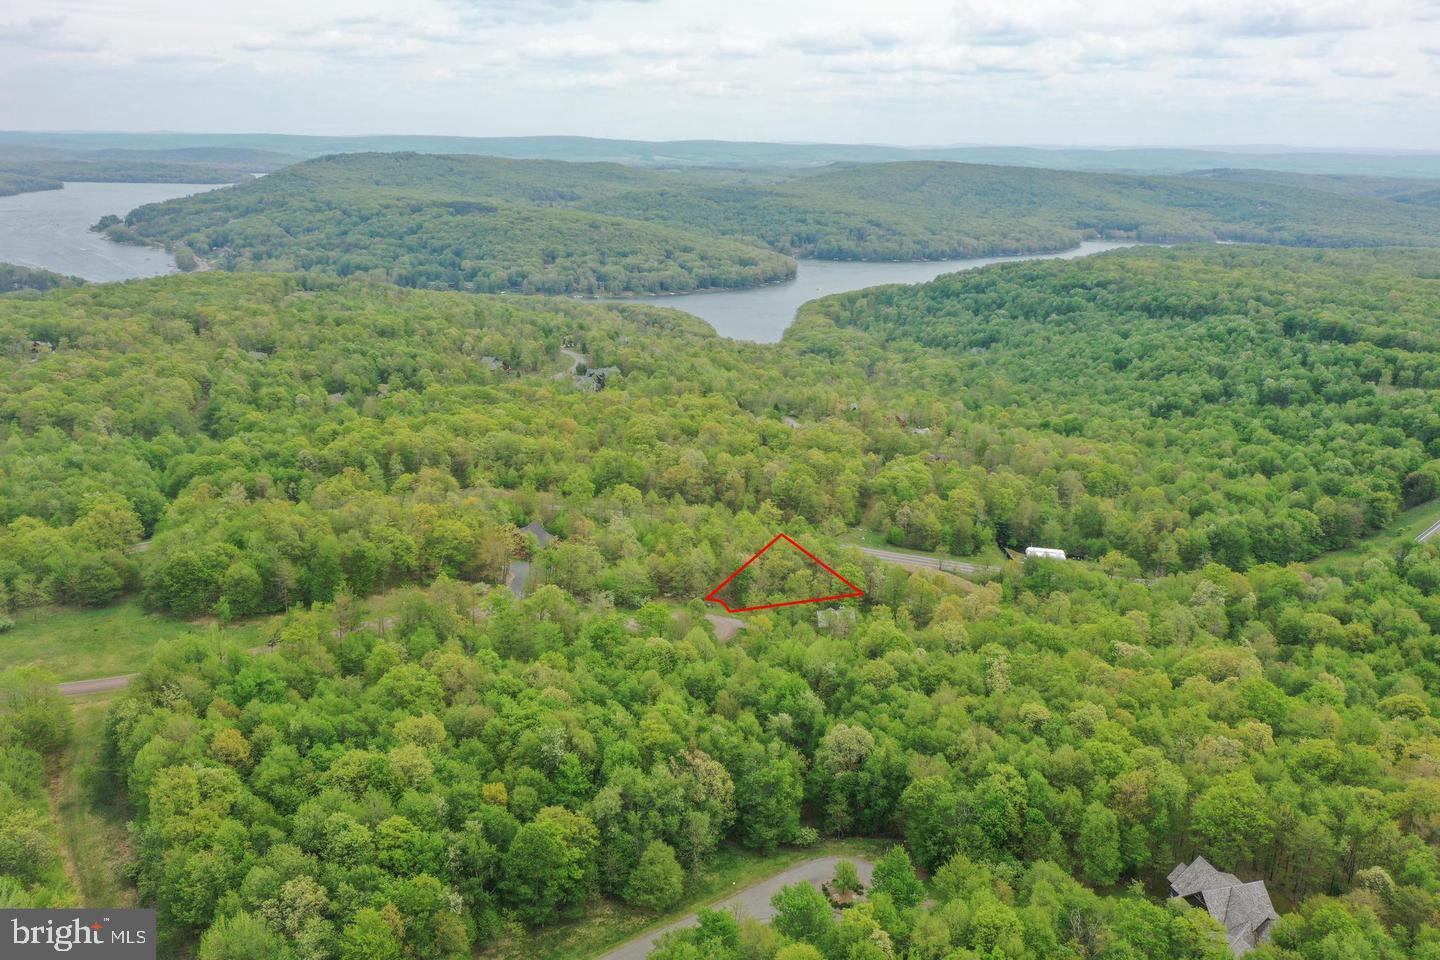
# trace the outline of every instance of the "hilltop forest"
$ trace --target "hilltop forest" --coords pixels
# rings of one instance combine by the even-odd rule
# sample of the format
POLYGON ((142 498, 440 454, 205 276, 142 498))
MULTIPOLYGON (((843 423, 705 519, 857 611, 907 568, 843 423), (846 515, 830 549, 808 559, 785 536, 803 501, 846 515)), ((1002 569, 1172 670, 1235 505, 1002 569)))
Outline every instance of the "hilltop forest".
MULTIPOLYGON (((141 902, 158 906, 165 954, 213 960, 424 960, 508 950, 605 902, 657 916, 679 904, 722 851, 758 854, 832 837, 879 836, 891 843, 866 902, 838 920, 809 887, 788 890, 770 926, 715 915, 660 944, 664 959, 1224 958, 1224 934, 1207 913, 1164 899, 1166 873, 1197 854, 1268 884, 1282 912, 1263 960, 1440 957, 1440 790, 1436 779, 1440 546, 1378 550, 1341 577, 1303 562, 1358 541, 1437 492, 1434 342, 1440 252, 1180 247, 1126 250, 1080 261, 1005 265, 916 287, 870 289, 810 304, 780 345, 724 341, 689 315, 644 306, 471 296, 313 274, 202 274, 0 297, 0 438, 0 604, 22 619, 58 602, 97 609, 136 596, 156 615, 208 616, 224 626, 277 613, 274 644, 252 652, 211 633, 161 643, 105 722, 104 774, 131 806, 134 883, 141 902), (697 598, 783 529, 866 592, 829 618, 806 606, 747 616, 743 630, 720 633, 697 598), (1066 546, 1078 561, 1009 563, 973 580, 887 565, 849 546, 857 532, 894 544, 966 555, 1042 542, 1066 546), (601 391, 572 373, 563 347, 614 371, 601 391), (533 583, 505 586, 515 560, 531 564, 533 583), (543 545, 520 529, 537 521, 556 538, 543 545)), ((10 906, 68 902, 43 773, 66 744, 68 715, 43 673, 20 669, 0 681, 0 896, 10 906)), ((743 583, 745 602, 785 597, 807 573, 779 565, 743 583)))
POLYGON ((1072 249, 1084 238, 1121 237, 1161 243, 1224 240, 1307 246, 1432 245, 1440 234, 1440 208, 1399 198, 1238 179, 1128 176, 919 161, 782 171, 656 171, 611 164, 408 154, 342 154, 300 163, 236 187, 144 206, 105 228, 115 240, 162 243, 228 270, 312 271, 385 280, 409 287, 471 291, 624 295, 752 286, 793 276, 793 257, 872 260, 944 259, 1072 249))

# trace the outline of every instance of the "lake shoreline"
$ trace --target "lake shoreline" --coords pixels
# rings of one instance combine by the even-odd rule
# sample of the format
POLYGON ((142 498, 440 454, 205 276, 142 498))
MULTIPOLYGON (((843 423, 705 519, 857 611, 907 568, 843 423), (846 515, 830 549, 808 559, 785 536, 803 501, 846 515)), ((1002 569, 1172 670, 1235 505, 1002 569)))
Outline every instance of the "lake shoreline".
POLYGON ((876 286, 930 282, 940 276, 999 264, 1048 259, 1070 259, 1143 244, 1136 240, 1082 240, 1078 245, 1057 251, 942 260, 894 261, 830 260, 798 257, 796 277, 751 287, 712 289, 675 293, 616 296, 571 295, 570 299, 584 302, 623 305, 639 304, 684 311, 706 322, 720 337, 758 343, 778 343, 804 303, 823 297, 876 286))

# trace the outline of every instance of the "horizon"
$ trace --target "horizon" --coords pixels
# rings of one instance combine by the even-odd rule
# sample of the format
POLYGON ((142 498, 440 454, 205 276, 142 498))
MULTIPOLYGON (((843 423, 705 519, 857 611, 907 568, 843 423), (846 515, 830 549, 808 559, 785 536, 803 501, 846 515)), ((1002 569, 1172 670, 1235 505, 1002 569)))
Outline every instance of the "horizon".
POLYGON ((599 142, 664 144, 704 143, 772 145, 798 147, 855 147, 918 151, 998 150, 1003 149, 1047 151, 1182 151, 1239 154, 1345 154, 1379 156, 1440 156, 1440 147, 1414 148, 1387 146, 1358 147, 1326 146, 1302 143, 1064 142, 992 142, 970 141, 932 143, 889 141, 793 140, 740 137, 611 137, 574 133, 467 134, 451 133, 399 133, 380 131, 320 134, 257 130, 230 131, 176 128, 20 129, 0 129, 0 137, 70 137, 138 136, 205 137, 274 137, 335 140, 394 139, 515 140, 585 140, 599 142))

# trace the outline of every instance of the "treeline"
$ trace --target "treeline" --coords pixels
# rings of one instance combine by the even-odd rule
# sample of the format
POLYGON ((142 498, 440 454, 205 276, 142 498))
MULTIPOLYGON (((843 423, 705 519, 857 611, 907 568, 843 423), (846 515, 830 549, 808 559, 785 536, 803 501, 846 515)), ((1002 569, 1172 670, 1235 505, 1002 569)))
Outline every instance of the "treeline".
POLYGON ((249 173, 229 168, 199 164, 138 160, 18 160, 0 155, 0 172, 7 176, 34 178, 46 181, 164 183, 220 184, 240 182, 251 178, 249 173))
POLYGON ((431 289, 597 294, 653 293, 753 285, 793 275, 789 256, 868 260, 935 259, 1064 250, 1092 237, 1120 237, 1157 242, 1230 240, 1312 246, 1432 245, 1440 227, 1440 214, 1430 206, 1280 183, 1082 173, 937 162, 881 163, 814 172, 765 175, 728 171, 658 172, 616 165, 411 154, 347 154, 308 161, 232 189, 148 205, 130 213, 119 230, 194 252, 229 269, 314 270, 345 276, 360 274, 431 289))
POLYGON ((273 171, 294 160, 290 157, 261 150, 218 147, 135 149, 83 149, 72 145, 28 143, 22 138, 7 137, 0 141, 0 179, 17 176, 56 181, 191 183, 234 183, 251 179, 254 174, 273 171))
POLYGON ((0 196, 9 196, 29 192, 60 189, 64 186, 59 180, 42 177, 30 176, 0 170, 0 196))
POLYGON ((26 267, 0 261, 0 294, 13 293, 20 291, 34 291, 41 292, 58 288, 82 285, 85 281, 78 277, 69 276, 42 269, 26 267))
POLYGON ((0 670, 0 905, 7 909, 52 908, 78 905, 78 897, 62 866, 59 829, 51 814, 47 767, 70 741, 72 722, 70 710, 56 690, 54 675, 31 668, 0 670))

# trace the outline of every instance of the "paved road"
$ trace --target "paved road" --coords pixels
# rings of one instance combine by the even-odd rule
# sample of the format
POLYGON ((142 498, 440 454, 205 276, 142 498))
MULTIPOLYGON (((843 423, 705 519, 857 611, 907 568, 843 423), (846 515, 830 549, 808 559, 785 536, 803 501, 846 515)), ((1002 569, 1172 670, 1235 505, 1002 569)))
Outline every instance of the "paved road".
POLYGON ((67 682, 58 684, 58 691, 65 696, 78 696, 92 693, 116 690, 128 685, 137 674, 127 674, 113 677, 67 682))
POLYGON ((1426 543, 1440 531, 1440 521, 1436 522, 1416 537, 1417 542, 1422 543, 1426 543))
POLYGON ((506 579, 506 584, 518 599, 523 599, 527 594, 527 589, 531 566, 529 561, 516 559, 510 561, 506 579))
POLYGON ((859 546, 861 552, 886 562, 902 565, 923 567, 951 573, 976 574, 999 573, 1001 568, 994 566, 973 564, 967 562, 869 547, 859 546))
POLYGON ((579 365, 584 362, 589 367, 588 358, 581 354, 568 348, 560 348, 561 353, 573 361, 568 371, 556 374, 554 379, 562 379, 568 375, 571 376, 575 375, 579 365))
MULTIPOLYGON (((730 911, 764 921, 771 919, 775 913, 769 899, 782 887, 806 880, 817 887, 833 876, 836 864, 844 858, 854 863, 861 880, 868 885, 873 871, 874 863, 854 857, 826 856, 802 863, 746 888, 719 902, 710 905, 710 909, 730 911)), ((692 913, 684 918, 646 933, 606 953, 596 960, 644 960, 661 936, 671 931, 695 926, 698 922, 698 916, 692 913)))

